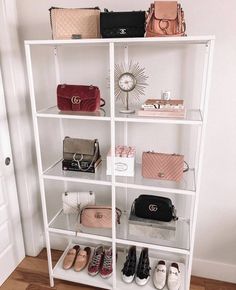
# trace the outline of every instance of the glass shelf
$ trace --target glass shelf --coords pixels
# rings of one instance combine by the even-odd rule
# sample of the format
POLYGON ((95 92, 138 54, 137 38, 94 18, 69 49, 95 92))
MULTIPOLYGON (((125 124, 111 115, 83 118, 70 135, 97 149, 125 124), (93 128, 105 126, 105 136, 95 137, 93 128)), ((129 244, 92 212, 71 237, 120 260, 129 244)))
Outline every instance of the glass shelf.
POLYGON ((187 110, 186 115, 184 118, 171 118, 151 117, 139 116, 136 112, 140 109, 134 108, 136 113, 132 114, 124 114, 120 113, 118 109, 116 110, 115 121, 120 122, 128 122, 149 123, 156 123, 175 124, 198 125, 202 125, 202 116, 200 110, 187 110))
POLYGON ((110 115, 108 108, 106 108, 106 112, 102 110, 101 110, 97 112, 63 112, 59 110, 58 110, 57 106, 53 106, 39 111, 37 113, 37 117, 44 118, 49 118, 68 119, 82 120, 101 121, 109 121, 111 120, 110 115))
POLYGON ((135 173, 134 177, 116 177, 116 186, 120 187, 124 187, 138 189, 147 190, 151 190, 176 193, 190 195, 194 195, 196 190, 195 183, 195 174, 194 169, 190 169, 189 171, 184 173, 183 178, 181 182, 177 182, 164 180, 159 180, 143 178, 142 175, 142 169, 141 164, 136 164, 135 167, 135 173))
MULTIPOLYGON (((190 169, 188 172, 184 173, 184 176, 181 182, 168 181, 164 180, 159 180, 143 178, 141 172, 141 164, 135 164, 135 177, 124 177, 116 176, 115 186, 121 187, 137 189, 142 190, 151 190, 156 191, 169 192, 178 194, 193 195, 195 194, 196 187, 195 186, 195 174, 194 169, 190 169)), ((97 168, 96 173, 77 172, 71 171, 66 171, 62 170, 61 160, 60 160, 43 172, 43 178, 52 180, 65 181, 77 182, 93 184, 111 186, 112 184, 111 180, 111 176, 106 174, 106 161, 103 160, 97 168)))
MULTIPOLYGON (((120 113, 118 109, 116 110, 115 117, 115 121, 120 122, 129 122, 152 123, 156 123, 177 124, 198 125, 202 125, 202 118, 200 110, 187 110, 185 118, 170 118, 148 117, 138 116, 136 107, 136 113, 132 114, 124 114, 120 113)), ((42 118, 70 119, 98 121, 111 121, 110 111, 107 107, 105 111, 101 110, 98 112, 63 112, 58 110, 57 106, 53 106, 45 109, 43 109, 37 112, 37 117, 42 118)))
MULTIPOLYGON (((131 244, 139 246, 141 244, 149 245, 152 249, 152 245, 158 245, 159 248, 165 248, 169 247, 168 251, 179 253, 188 254, 190 243, 189 233, 190 229, 189 220, 181 220, 176 222, 166 223, 162 223, 133 221, 129 221, 128 216, 124 213, 123 213, 120 224, 116 226, 117 232, 116 237, 118 242, 122 244, 131 244), (146 239, 142 239, 144 235, 146 239)), ((49 223, 49 231, 56 233, 76 236, 103 241, 112 242, 112 233, 111 229, 100 229, 88 228, 81 226, 77 218, 79 218, 78 214, 64 214, 61 209, 49 223)))
POLYGON ((107 185, 110 186, 111 184, 111 176, 106 175, 106 161, 103 160, 100 165, 96 168, 96 172, 94 173, 79 172, 71 171, 66 171, 62 170, 62 165, 61 160, 60 160, 43 172, 43 178, 46 179, 57 180, 68 181, 86 183, 103 185, 107 185))
POLYGON ((190 244, 190 227, 189 220, 181 220, 169 222, 159 222, 141 219, 137 219, 129 220, 129 214, 123 214, 121 220, 122 227, 117 227, 117 238, 119 242, 125 244, 128 240, 128 244, 133 243, 133 245, 137 245, 143 243, 150 245, 157 245, 160 247, 169 247, 171 252, 182 252, 178 249, 182 249, 185 254, 189 254, 190 244))

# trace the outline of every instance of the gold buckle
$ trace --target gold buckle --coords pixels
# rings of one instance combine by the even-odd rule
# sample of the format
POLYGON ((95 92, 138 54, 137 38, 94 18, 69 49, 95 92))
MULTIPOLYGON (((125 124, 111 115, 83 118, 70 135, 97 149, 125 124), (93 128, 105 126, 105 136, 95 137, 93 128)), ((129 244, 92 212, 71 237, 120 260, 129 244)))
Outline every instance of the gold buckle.
POLYGON ((166 34, 167 34, 167 30, 169 27, 169 21, 167 20, 161 19, 159 22, 159 26, 162 31, 166 34))

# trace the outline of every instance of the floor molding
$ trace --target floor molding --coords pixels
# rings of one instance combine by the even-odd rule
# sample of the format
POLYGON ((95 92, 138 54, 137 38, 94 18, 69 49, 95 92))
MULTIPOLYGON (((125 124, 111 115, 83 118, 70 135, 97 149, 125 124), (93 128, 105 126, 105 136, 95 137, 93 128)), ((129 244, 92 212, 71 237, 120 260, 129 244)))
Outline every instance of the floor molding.
POLYGON ((232 283, 236 283, 236 265, 227 264, 211 261, 200 259, 195 259, 193 260, 193 264, 192 275, 212 279, 229 282, 232 283))

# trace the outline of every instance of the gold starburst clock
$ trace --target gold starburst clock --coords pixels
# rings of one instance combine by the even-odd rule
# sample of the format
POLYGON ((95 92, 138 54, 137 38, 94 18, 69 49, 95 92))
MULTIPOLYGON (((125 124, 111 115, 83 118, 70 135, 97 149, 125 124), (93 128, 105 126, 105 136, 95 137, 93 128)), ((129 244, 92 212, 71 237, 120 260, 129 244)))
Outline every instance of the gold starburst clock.
POLYGON ((125 107, 120 110, 121 113, 128 114, 136 112, 129 107, 130 99, 135 99, 139 101, 140 96, 144 95, 145 89, 147 85, 146 81, 148 77, 145 74, 145 69, 140 67, 139 63, 130 62, 129 64, 123 64, 123 63, 115 65, 115 94, 116 100, 121 100, 125 107))

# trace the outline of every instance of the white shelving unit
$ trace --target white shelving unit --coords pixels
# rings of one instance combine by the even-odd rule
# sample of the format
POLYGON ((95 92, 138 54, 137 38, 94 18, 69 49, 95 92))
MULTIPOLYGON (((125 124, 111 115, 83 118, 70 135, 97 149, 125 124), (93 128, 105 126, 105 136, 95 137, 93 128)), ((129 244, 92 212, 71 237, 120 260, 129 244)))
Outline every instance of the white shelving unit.
MULTIPOLYGON (((43 40, 25 41, 25 46, 32 111, 38 167, 46 241, 50 279, 50 285, 54 287, 54 278, 62 279, 108 289, 134 289, 131 285, 127 285, 122 282, 120 272, 125 259, 125 253, 121 250, 135 244, 138 249, 145 247, 150 248, 151 263, 154 269, 156 257, 180 262, 182 277, 181 290, 188 290, 190 283, 198 205, 200 190, 201 172, 207 116, 208 100, 209 95, 214 44, 214 36, 189 36, 185 37, 110 39, 93 39, 71 40, 43 40), (106 162, 104 161, 95 174, 63 171, 61 165, 61 160, 57 160, 48 168, 44 169, 40 142, 39 123, 43 119, 49 123, 58 120, 61 130, 61 140, 65 138, 63 128, 65 120, 93 122, 102 122, 109 124, 110 144, 112 151, 112 159, 114 165, 114 151, 116 139, 116 125, 124 123, 124 139, 127 143, 128 125, 131 124, 139 126, 140 124, 179 125, 197 127, 197 149, 194 167, 185 174, 182 182, 178 183, 144 179, 141 174, 141 164, 136 164, 135 177, 115 177, 113 166, 111 177, 106 175, 106 162), (154 118, 140 117, 135 114, 131 115, 119 114, 115 107, 114 84, 115 48, 124 48, 124 57, 128 59, 128 47, 135 46, 141 47, 162 46, 163 44, 171 49, 172 45, 202 45, 205 49, 205 57, 199 108, 187 110, 186 118, 154 118), (51 47, 54 54, 55 62, 56 82, 60 84, 60 71, 58 63, 58 49, 62 47, 106 47, 109 53, 110 89, 110 108, 106 110, 106 116, 97 114, 62 113, 54 106, 38 110, 35 91, 35 81, 33 72, 34 68, 31 51, 33 47, 46 47, 51 47), (125 191, 127 200, 127 190, 145 191, 179 196, 191 200, 191 210, 190 219, 178 221, 177 228, 178 234, 175 241, 166 241, 144 237, 135 238, 126 234, 124 229, 115 223, 116 194, 118 189, 125 191), (47 191, 45 185, 46 181, 63 182, 65 187, 70 183, 99 186, 108 186, 111 190, 111 202, 113 210, 112 231, 103 231, 95 230, 80 232, 76 226, 76 219, 72 217, 67 218, 60 209, 49 222, 46 200, 47 191), (80 239, 110 243, 113 248, 113 254, 118 251, 118 260, 113 259, 113 269, 115 274, 109 279, 105 280, 98 276, 93 278, 89 277, 86 271, 78 274, 72 270, 64 271, 61 266, 64 257, 71 244, 69 244, 63 255, 53 269, 51 256, 50 233, 67 236, 72 239, 77 239, 80 244, 80 239)), ((155 289, 150 278, 149 284, 142 288, 148 290, 155 289)), ((127 224, 128 215, 124 213, 122 218, 123 226, 127 224)), ((56 92, 54 98, 56 104, 56 92)))

